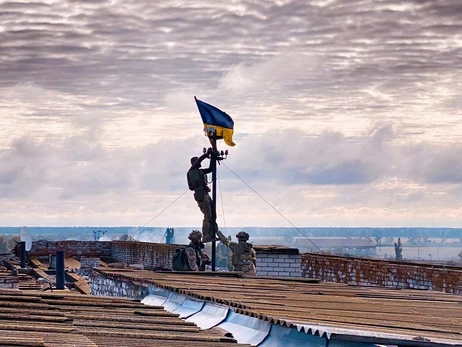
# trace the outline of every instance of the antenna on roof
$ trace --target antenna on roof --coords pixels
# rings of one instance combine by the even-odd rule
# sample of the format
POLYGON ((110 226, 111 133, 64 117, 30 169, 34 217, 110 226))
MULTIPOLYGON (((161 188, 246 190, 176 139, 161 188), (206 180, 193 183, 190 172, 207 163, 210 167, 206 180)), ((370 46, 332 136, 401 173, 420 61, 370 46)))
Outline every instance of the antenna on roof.
POLYGON ((30 251, 32 247, 32 239, 30 235, 28 233, 28 228, 24 226, 22 228, 21 226, 20 236, 20 240, 21 242, 25 242, 25 249, 26 251, 30 251))

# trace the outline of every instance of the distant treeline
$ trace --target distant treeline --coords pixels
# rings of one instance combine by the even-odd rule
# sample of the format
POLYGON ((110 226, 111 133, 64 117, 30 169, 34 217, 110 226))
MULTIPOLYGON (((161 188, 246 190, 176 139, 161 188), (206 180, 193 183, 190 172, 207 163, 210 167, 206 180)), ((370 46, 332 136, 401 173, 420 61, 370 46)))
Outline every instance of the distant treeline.
MULTIPOLYGON (((28 232, 38 234, 58 233, 75 232, 90 232, 90 233, 94 230, 109 230, 119 233, 125 233, 129 230, 136 227, 128 227, 124 226, 116 227, 108 227, 92 226, 60 227, 51 227, 27 226, 28 232)), ((19 233, 21 228, 21 226, 17 227, 0 227, 0 234, 19 233)))
MULTIPOLYGON (((42 235, 44 238, 48 238, 49 235, 59 235, 61 239, 73 238, 86 239, 90 240, 94 238, 94 234, 93 231, 107 231, 108 234, 118 235, 127 234, 134 227, 93 227, 89 226, 87 227, 27 227, 28 233, 35 239, 40 239, 42 235)), ((0 234, 9 235, 19 234, 22 227, 0 227, 0 234)))
MULTIPOLYGON (((317 237, 372 237, 376 238, 383 237, 433 238, 462 238, 462 228, 412 228, 408 227, 398 228, 373 228, 361 227, 353 228, 347 227, 343 228, 335 227, 305 227, 300 229, 306 236, 317 237)), ((86 226, 84 227, 28 227, 28 231, 36 240, 41 235, 59 235, 64 238, 78 236, 84 236, 89 239, 93 238, 93 231, 107 231, 108 236, 113 235, 113 236, 133 233, 139 228, 135 226, 103 227, 105 226, 86 226)), ((233 235, 239 231, 244 230, 248 232, 253 236, 273 236, 294 237, 302 235, 296 229, 292 228, 245 227, 228 227, 223 231, 228 235, 233 235)), ((19 234, 21 227, 0 227, 0 234, 19 234)), ((201 229, 197 227, 181 227, 175 229, 175 235, 187 235, 192 229, 201 229)), ((163 233, 167 227, 148 227, 141 230, 143 232, 163 233)))

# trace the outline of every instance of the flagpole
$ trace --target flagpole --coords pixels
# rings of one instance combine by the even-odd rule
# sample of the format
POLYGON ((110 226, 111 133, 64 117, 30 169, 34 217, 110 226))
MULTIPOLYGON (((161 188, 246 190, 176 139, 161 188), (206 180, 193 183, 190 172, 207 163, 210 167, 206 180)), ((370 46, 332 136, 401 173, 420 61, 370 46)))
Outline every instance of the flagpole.
MULTIPOLYGON (((217 174, 217 156, 216 135, 214 134, 210 137, 211 141, 213 150, 211 156, 212 178, 212 201, 211 203, 212 215, 213 229, 216 224, 217 226, 216 219, 216 198, 217 188, 216 184, 217 174)), ((212 260, 211 258, 212 271, 216 271, 216 242, 215 240, 216 236, 214 232, 214 239, 212 242, 212 260)))
MULTIPOLYGON (((210 166, 212 174, 212 194, 211 203, 213 230, 215 230, 217 226, 216 220, 217 218, 216 207, 217 185, 217 161, 226 159, 228 155, 228 151, 222 152, 224 151, 218 152, 217 147, 217 139, 225 139, 225 141, 228 145, 233 146, 232 137, 234 122, 228 114, 211 105, 199 100, 194 96, 195 101, 204 124, 204 130, 205 130, 213 149, 210 159, 210 166), (217 137, 217 130, 219 130, 219 134, 217 137)), ((212 255, 211 264, 212 271, 216 271, 216 233, 214 232, 212 244, 212 255)))

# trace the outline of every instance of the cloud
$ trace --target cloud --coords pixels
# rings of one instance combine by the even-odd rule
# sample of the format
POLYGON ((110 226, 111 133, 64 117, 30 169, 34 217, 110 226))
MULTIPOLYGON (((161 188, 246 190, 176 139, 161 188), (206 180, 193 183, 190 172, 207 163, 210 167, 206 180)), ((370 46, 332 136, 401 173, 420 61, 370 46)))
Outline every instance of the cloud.
POLYGON ((272 90, 286 87, 288 85, 293 85, 294 81, 299 82, 310 77, 310 74, 316 69, 319 64, 316 58, 298 53, 285 53, 261 62, 248 66, 244 64, 238 64, 225 73, 220 82, 220 87, 235 93, 245 93, 251 90, 258 90, 268 92, 272 90))
POLYGON ((408 146, 401 156, 401 162, 403 163, 408 175, 417 181, 433 184, 456 183, 462 183, 462 163, 458 159, 462 154, 462 145, 458 144, 454 144, 436 147, 426 143, 408 146))
POLYGON ((350 184, 364 184, 372 182, 392 172, 394 154, 392 149, 387 147, 386 140, 395 136, 387 124, 374 129, 371 133, 358 138, 347 138, 344 134, 337 132, 327 132, 312 138, 302 131, 294 129, 268 133, 260 137, 254 137, 243 143, 242 147, 236 148, 236 154, 232 153, 232 157, 236 156, 242 171, 246 177, 256 176, 260 180, 286 185, 329 184, 337 185, 350 184))
POLYGON ((0 195, 4 198, 8 198, 28 196, 36 191, 45 183, 49 180, 49 173, 47 167, 48 158, 40 157, 46 150, 44 145, 42 148, 37 147, 28 139, 23 139, 14 140, 11 150, 4 150, 0 152, 0 161, 2 165, 0 172, 0 195))
MULTIPOLYGON (((385 216, 406 208, 413 214, 428 208, 436 202, 447 209, 461 204, 460 196, 457 192, 462 184, 458 162, 461 150, 424 143, 407 143, 397 146, 393 139, 401 132, 390 125, 376 125, 361 137, 349 137, 337 132, 327 132, 314 138, 296 129, 247 137, 231 150, 226 166, 235 171, 242 179, 285 213, 302 220, 304 215, 323 216, 344 215, 345 211, 353 210, 363 218, 372 208, 385 216)), ((21 138, 12 142, 10 148, 0 151, 0 188, 3 204, 9 206, 23 200, 28 200, 29 208, 50 218, 63 221, 73 218, 83 221, 97 220, 127 221, 137 224, 176 199, 186 188, 185 174, 189 166, 188 159, 205 143, 199 139, 165 140, 133 151, 117 147, 113 148, 94 142, 91 137, 71 137, 61 142, 50 144, 29 138, 21 138)), ((258 221, 252 223, 281 223, 271 215, 271 209, 224 167, 219 167, 220 187, 218 210, 223 199, 228 222, 248 223, 257 215, 258 221)), ((181 225, 192 225, 199 211, 188 191, 172 210, 158 218, 168 226, 172 217, 181 225)))
MULTIPOLYGON (((437 145, 426 142, 396 143, 395 139, 401 137, 404 130, 392 125, 378 123, 361 136, 347 136, 339 132, 326 131, 318 136, 311 136, 298 129, 287 129, 283 131, 272 131, 259 136, 244 137, 237 146, 230 150, 230 165, 237 168, 245 179, 256 181, 261 186, 275 184, 280 186, 335 185, 366 185, 384 179, 397 178, 423 184, 437 184, 442 183, 457 184, 462 183, 461 169, 458 159, 462 153, 461 145, 437 145)), ((5 192, 15 190, 24 194, 44 186, 63 192, 62 197, 70 198, 75 196, 141 189, 161 193, 184 189, 184 176, 189 164, 188 158, 198 153, 208 143, 199 137, 191 138, 163 140, 136 149, 106 146, 101 138, 95 138, 91 132, 85 135, 67 137, 60 141, 49 142, 28 137, 22 137, 12 141, 9 147, 0 152, 1 176, 5 192)), ((235 178, 227 174, 224 168, 220 169, 227 181, 235 183, 235 178)))
MULTIPOLYGON (((91 223, 97 220, 130 222, 137 216, 147 216, 165 200, 173 200, 183 191, 188 159, 206 144, 193 98, 194 95, 223 109, 234 118, 237 147, 232 149, 228 164, 270 198, 289 207, 296 218, 313 215, 312 223, 328 220, 351 223, 348 214, 370 221, 366 214, 385 216, 395 212, 396 222, 426 220, 427 206, 436 206, 440 214, 428 213, 437 220, 446 214, 459 219, 457 192, 461 183, 459 159, 462 130, 460 100, 462 74, 459 1, 392 0, 384 2, 369 0, 327 1, 236 1, 224 3, 202 0, 197 2, 95 1, 46 1, 28 3, 1 1, 0 44, 2 51, 0 58, 0 190, 5 220, 16 221, 22 208, 28 208, 31 218, 58 223, 91 223), (308 192, 317 196, 313 202, 308 192)), ((242 197, 231 196, 232 208, 240 211, 233 221, 251 221, 256 213, 244 188, 236 188, 239 180, 220 166, 224 191, 237 190, 242 197)), ((185 197, 178 208, 185 221, 196 206, 185 197)), ((274 222, 264 213, 258 221, 274 222)))

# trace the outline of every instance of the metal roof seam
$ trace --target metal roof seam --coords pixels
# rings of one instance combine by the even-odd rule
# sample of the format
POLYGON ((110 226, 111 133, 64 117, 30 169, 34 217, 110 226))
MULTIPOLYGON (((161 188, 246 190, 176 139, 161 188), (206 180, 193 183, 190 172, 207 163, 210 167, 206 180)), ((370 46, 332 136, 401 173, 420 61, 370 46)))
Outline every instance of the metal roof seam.
MULTIPOLYGON (((460 312, 453 307, 462 303, 461 298, 434 292, 421 294, 415 291, 395 291, 367 288, 368 293, 364 293, 365 288, 322 283, 314 284, 305 283, 288 285, 276 279, 241 278, 237 284, 235 278, 222 279, 217 276, 207 276, 207 286, 203 285, 204 278, 182 274, 182 283, 187 283, 189 290, 182 291, 191 297, 202 299, 208 302, 223 303, 236 312, 286 327, 298 327, 300 331, 314 335, 332 337, 332 331, 357 332, 363 337, 371 336, 373 332, 384 331, 388 334, 397 331, 409 338, 416 335, 430 336, 435 341, 446 338, 461 341, 460 332, 455 332, 461 325, 462 320, 449 326, 444 311, 448 317, 460 318, 460 312), (421 314, 424 307, 428 312, 434 312, 433 304, 437 305, 439 314, 424 315, 429 318, 415 322, 404 314, 400 315, 401 310, 411 312, 414 307, 421 314), (309 289, 312 287, 324 295, 314 297, 309 289), (297 323, 285 318, 305 319, 307 323, 297 323), (324 330, 313 326, 318 324, 313 322, 328 324, 324 330), (331 313, 317 315, 323 307, 331 313), (359 305, 357 310, 348 310, 348 306, 355 307, 359 305), (302 310, 302 308, 314 307, 314 310, 302 310), (227 290, 223 291, 223 285, 227 286, 227 290), (373 307, 380 305, 379 311, 373 307), (436 318, 441 316, 440 324, 436 318), (431 327, 432 322, 437 325, 431 327), (352 326, 359 327, 353 330, 352 326)), ((178 274, 163 274, 161 279, 157 273, 151 273, 143 279, 145 284, 178 289, 178 274)), ((139 272, 129 277, 134 278, 143 274, 139 272)), ((102 273, 108 276, 112 275, 111 271, 102 273)))

